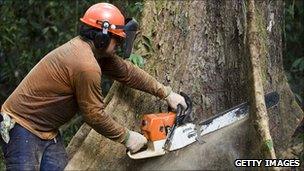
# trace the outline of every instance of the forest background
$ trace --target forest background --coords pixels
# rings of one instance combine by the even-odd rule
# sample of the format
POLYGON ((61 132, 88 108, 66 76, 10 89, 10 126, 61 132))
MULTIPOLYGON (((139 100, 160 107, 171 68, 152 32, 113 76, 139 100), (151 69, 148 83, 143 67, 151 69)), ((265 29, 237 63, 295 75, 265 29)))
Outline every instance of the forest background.
MULTIPOLYGON (((1 20, 0 29, 0 104, 2 104, 20 82, 37 62, 50 51, 78 35, 80 23, 79 19, 92 4, 101 2, 97 0, 71 0, 61 1, 53 0, 45 1, 23 0, 0 0, 0 22, 1 20)), ((290 86, 293 91, 299 105, 304 109, 304 1, 300 0, 285 0, 285 4, 283 32, 283 39, 284 47, 283 55, 284 67, 290 86)), ((143 5, 142 1, 135 2, 131 0, 110 0, 104 2, 109 2, 116 5, 120 9, 126 17, 133 17, 139 21, 143 9, 143 5)), ((66 145, 82 123, 81 118, 63 128, 62 130, 64 135, 66 145)), ((134 54, 128 59, 140 66, 144 65, 144 58, 139 54, 134 54)), ((104 78, 103 87, 103 93, 106 94, 111 84, 110 80, 104 78)), ((147 46, 151 46, 151 41, 147 40, 147 46)))

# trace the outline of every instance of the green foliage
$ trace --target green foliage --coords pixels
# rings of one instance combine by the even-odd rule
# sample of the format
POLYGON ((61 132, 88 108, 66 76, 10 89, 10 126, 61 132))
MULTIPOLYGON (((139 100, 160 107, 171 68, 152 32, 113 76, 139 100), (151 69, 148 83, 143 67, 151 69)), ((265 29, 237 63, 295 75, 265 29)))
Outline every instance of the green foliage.
POLYGON ((291 69, 294 73, 295 72, 303 73, 304 69, 304 57, 302 57, 297 59, 292 63, 292 65, 291 69))
POLYGON ((139 67, 142 68, 144 65, 144 59, 141 55, 135 54, 131 54, 129 58, 127 59, 129 60, 134 64, 139 67))
POLYGON ((141 13, 142 13, 143 9, 143 3, 141 2, 136 2, 134 3, 127 3, 126 6, 126 10, 129 15, 129 17, 133 17, 134 18, 138 21, 139 21, 141 13))
POLYGON ((304 100, 303 102, 304 96, 304 1, 296 0, 285 0, 285 28, 284 37, 285 45, 283 63, 284 61, 284 67, 287 74, 288 80, 290 84, 292 89, 295 94, 298 101, 304 109, 304 100))
POLYGON ((267 140, 266 139, 265 144, 268 150, 272 150, 273 148, 273 141, 271 140, 267 140))

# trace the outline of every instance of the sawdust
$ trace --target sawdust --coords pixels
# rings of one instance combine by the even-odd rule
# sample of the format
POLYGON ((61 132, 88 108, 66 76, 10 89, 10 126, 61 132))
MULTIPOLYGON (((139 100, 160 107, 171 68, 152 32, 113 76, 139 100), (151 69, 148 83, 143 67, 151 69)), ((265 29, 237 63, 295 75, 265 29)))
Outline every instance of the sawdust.
POLYGON ((245 140, 248 125, 247 120, 243 120, 217 131, 209 134, 201 138, 205 143, 201 144, 197 142, 175 152, 170 152, 164 156, 158 157, 143 161, 135 161, 133 166, 137 166, 136 169, 145 170, 182 170, 211 169, 236 169, 234 166, 234 159, 245 158, 247 157, 244 155, 246 152, 246 138, 245 140))

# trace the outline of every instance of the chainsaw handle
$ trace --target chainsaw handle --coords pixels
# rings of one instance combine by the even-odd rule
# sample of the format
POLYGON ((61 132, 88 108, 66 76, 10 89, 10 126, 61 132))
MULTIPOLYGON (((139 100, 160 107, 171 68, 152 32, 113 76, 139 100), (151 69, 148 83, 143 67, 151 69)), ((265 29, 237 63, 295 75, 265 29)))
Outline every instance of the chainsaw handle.
POLYGON ((176 118, 180 117, 184 115, 184 110, 185 112, 184 107, 180 104, 178 104, 177 107, 176 114, 176 118))
POLYGON ((126 152, 127 154, 129 152, 131 154, 135 154, 140 152, 145 151, 148 149, 148 144, 145 144, 144 146, 137 151, 135 152, 134 153, 127 149, 126 152))
POLYGON ((191 98, 186 94, 184 92, 180 92, 181 96, 183 96, 187 105, 187 107, 185 110, 184 107, 180 104, 178 104, 177 109, 177 116, 176 114, 177 119, 177 121, 176 119, 178 125, 181 125, 186 123, 191 122, 193 121, 193 117, 192 108, 193 107, 191 98))
MULTIPOLYGON (((186 123, 191 122, 194 120, 192 114, 193 116, 192 109, 193 107, 191 98, 185 93, 184 92, 180 92, 180 95, 184 97, 187 107, 186 109, 180 104, 177 105, 176 114, 176 121, 177 125, 182 125, 186 123)), ((173 110, 169 105, 168 107, 168 111, 173 111, 173 110)))
POLYGON ((180 93, 184 98, 187 105, 187 107, 185 111, 185 115, 191 115, 192 114, 192 110, 193 106, 191 98, 186 94, 184 92, 180 92, 180 93))

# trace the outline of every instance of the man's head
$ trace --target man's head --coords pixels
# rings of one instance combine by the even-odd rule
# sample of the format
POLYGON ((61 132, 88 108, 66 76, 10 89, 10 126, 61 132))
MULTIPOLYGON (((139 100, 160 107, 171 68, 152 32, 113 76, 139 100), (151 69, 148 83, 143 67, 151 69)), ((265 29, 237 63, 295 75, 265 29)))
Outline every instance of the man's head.
POLYGON ((102 34, 102 30, 89 26, 85 25, 81 25, 80 30, 80 36, 86 39, 91 41, 94 46, 94 50, 97 52, 100 57, 109 57, 113 55, 116 51, 117 47, 121 47, 124 41, 124 38, 121 37, 109 32, 105 35, 102 34))
MULTIPOLYGON (((80 28, 80 35, 90 40, 94 43, 95 48, 105 56, 112 56, 115 52, 117 44, 122 45, 126 37, 131 37, 125 34, 129 33, 125 26, 126 22, 124 17, 118 8, 111 4, 107 3, 99 3, 94 5, 89 8, 80 20, 85 24, 80 28)), ((133 43, 133 39, 132 41, 131 43, 133 43)))

